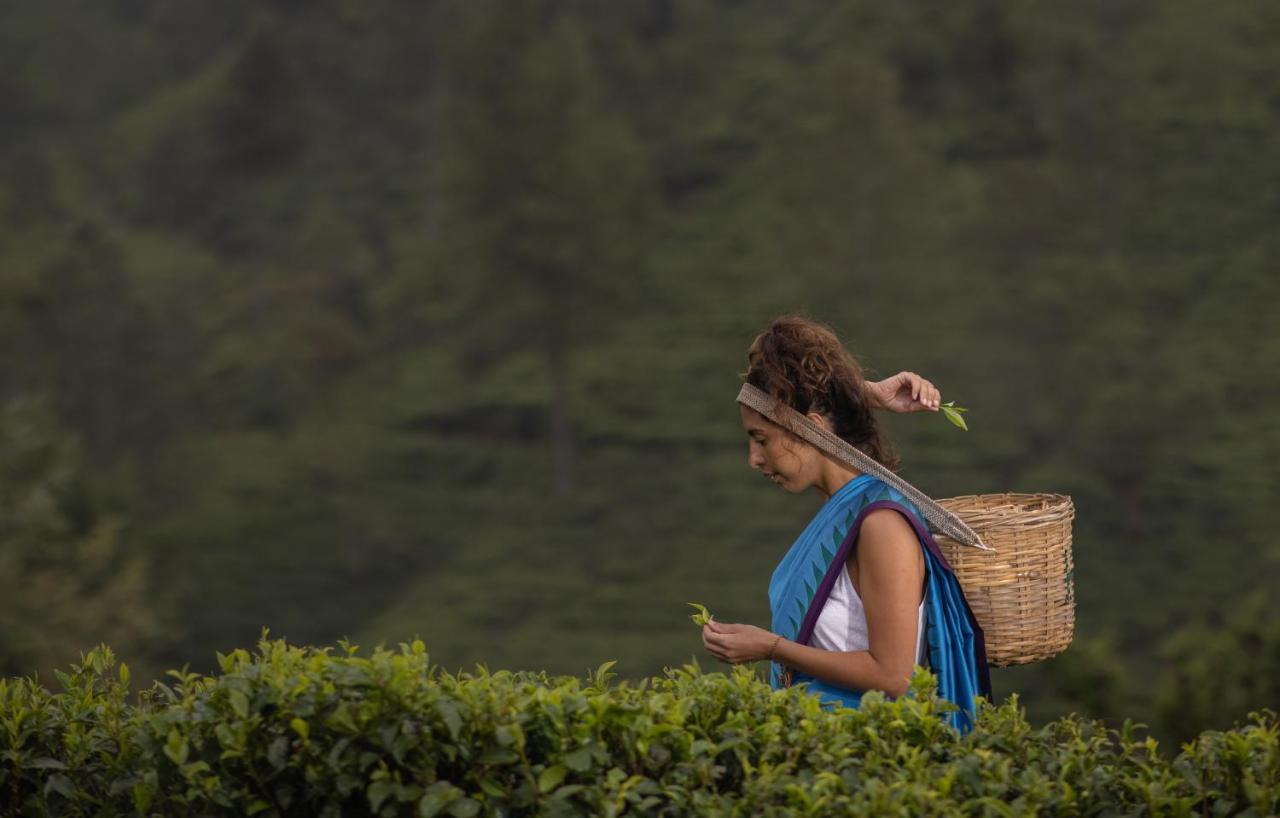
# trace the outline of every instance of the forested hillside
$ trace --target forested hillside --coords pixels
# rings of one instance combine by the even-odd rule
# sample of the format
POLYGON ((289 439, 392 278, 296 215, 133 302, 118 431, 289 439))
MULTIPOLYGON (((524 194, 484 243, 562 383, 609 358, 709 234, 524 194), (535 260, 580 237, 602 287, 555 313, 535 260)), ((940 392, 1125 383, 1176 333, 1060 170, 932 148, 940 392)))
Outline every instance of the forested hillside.
POLYGON ((435 663, 576 673, 615 658, 622 675, 649 675, 701 652, 683 604, 696 598, 726 618, 765 623, 768 573, 819 501, 784 495, 749 472, 733 399, 751 335, 777 312, 801 310, 833 324, 865 363, 884 374, 913 368, 970 411, 968 435, 933 414, 891 418, 905 477, 936 496, 995 491, 1061 491, 1076 499, 1077 644, 1058 660, 996 675, 997 695, 1018 691, 1037 718, 1066 712, 1145 719, 1174 736, 1228 726, 1251 708, 1280 703, 1280 617, 1261 598, 1280 578, 1271 514, 1280 488, 1280 231, 1279 6, 1186 0, 1044 5, 690 0, 263 3, 57 0, 0 7, 0 666, 7 676, 65 664, 102 640, 144 672, 185 663, 207 670, 215 651, 251 643, 264 626, 294 642, 425 640, 435 663))

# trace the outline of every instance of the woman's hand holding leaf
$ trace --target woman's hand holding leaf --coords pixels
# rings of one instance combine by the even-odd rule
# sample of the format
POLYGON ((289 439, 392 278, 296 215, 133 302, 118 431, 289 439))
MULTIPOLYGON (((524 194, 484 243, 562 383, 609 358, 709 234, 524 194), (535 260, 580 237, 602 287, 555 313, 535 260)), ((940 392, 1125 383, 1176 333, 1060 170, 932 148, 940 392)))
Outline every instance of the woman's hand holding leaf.
POLYGON ((913 372, 904 371, 878 382, 866 382, 874 407, 894 412, 905 413, 924 411, 938 411, 940 403, 940 391, 929 381, 913 372))
POLYGON ((753 625, 725 623, 710 621, 703 628, 703 638, 704 646, 710 655, 719 661, 735 665, 743 663, 768 659, 771 648, 776 639, 775 634, 753 625))

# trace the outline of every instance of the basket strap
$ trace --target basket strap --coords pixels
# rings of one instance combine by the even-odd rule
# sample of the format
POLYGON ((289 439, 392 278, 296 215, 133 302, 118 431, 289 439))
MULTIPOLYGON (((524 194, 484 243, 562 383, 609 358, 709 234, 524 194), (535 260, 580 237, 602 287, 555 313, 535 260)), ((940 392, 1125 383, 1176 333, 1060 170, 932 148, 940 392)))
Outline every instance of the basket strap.
POLYGON ((750 384, 744 383, 737 398, 738 402, 745 405, 814 446, 833 460, 857 471, 873 475, 900 492, 917 506, 934 531, 942 533, 963 544, 986 550, 991 550, 972 529, 957 516, 943 507, 886 467, 842 439, 776 398, 750 384))

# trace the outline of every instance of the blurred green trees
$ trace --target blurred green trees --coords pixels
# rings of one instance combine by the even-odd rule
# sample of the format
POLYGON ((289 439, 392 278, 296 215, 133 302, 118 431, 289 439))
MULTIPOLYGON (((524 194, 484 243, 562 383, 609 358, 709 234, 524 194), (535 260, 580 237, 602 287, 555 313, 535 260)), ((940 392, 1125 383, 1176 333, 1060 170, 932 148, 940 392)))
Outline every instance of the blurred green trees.
POLYGON ((1181 738, 1189 737, 1200 724, 1228 724, 1248 708, 1280 701, 1280 616, 1263 592, 1256 592, 1228 610, 1226 616, 1211 624, 1203 623, 1181 630, 1166 642, 1163 652, 1162 677, 1159 684, 1155 722, 1181 738))
POLYGON ((440 87, 440 148, 449 161, 440 164, 442 263, 460 287, 457 320, 451 322, 466 362, 477 369, 517 355, 531 355, 545 371, 552 486, 556 495, 568 495, 575 486, 577 447, 572 408, 578 348, 600 337, 617 319, 621 305, 644 295, 644 273, 633 237, 641 231, 651 188, 647 159, 623 110, 606 92, 582 21, 570 14, 548 14, 534 2, 455 4, 443 17, 451 32, 441 51, 446 68, 440 87))
POLYGON ((87 485, 77 447, 49 423, 47 410, 31 402, 13 399, 0 406, 0 673, 16 675, 65 663, 98 637, 131 645, 142 645, 160 635, 159 598, 149 581, 146 562, 136 550, 126 547, 121 534, 124 520, 97 507, 87 485))

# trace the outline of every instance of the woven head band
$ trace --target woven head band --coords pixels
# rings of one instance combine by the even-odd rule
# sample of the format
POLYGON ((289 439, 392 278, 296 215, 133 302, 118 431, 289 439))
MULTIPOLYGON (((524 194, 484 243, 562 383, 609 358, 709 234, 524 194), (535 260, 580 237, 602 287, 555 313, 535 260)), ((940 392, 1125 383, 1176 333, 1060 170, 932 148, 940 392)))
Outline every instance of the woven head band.
POLYGON ((737 398, 738 402, 758 412, 771 421, 809 443, 834 461, 851 469, 874 476, 896 489, 918 507, 933 531, 942 533, 963 544, 990 550, 976 533, 959 518, 887 468, 850 444, 778 399, 750 384, 743 385, 737 398))

